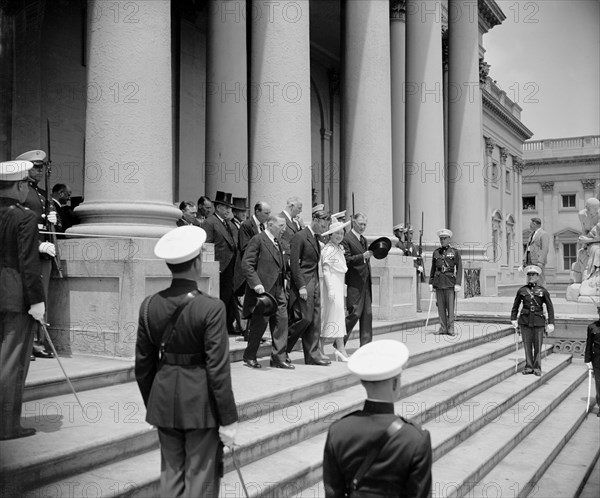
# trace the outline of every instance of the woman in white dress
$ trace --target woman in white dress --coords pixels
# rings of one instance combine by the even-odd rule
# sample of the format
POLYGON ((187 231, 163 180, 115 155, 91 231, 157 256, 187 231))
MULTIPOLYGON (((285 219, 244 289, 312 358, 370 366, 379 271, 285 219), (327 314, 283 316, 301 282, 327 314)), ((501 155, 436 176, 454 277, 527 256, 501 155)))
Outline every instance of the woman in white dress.
POLYGON ((345 274, 347 270, 343 249, 341 245, 344 235, 344 228, 351 223, 336 222, 332 223, 328 231, 324 232, 322 236, 330 236, 328 241, 322 249, 321 254, 321 262, 324 282, 321 295, 321 350, 324 355, 324 347, 326 342, 333 339, 335 356, 338 361, 348 361, 348 356, 345 349, 343 339, 346 333, 345 326, 345 309, 344 296, 345 274))

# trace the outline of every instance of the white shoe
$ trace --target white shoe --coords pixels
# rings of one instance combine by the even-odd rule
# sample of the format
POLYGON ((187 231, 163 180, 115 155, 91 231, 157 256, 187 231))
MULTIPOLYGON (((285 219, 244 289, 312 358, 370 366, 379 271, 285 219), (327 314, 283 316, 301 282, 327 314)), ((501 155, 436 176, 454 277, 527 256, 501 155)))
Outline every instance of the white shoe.
POLYGON ((349 358, 345 356, 340 352, 337 350, 334 351, 334 352, 336 360, 340 362, 348 362, 349 360, 349 358))

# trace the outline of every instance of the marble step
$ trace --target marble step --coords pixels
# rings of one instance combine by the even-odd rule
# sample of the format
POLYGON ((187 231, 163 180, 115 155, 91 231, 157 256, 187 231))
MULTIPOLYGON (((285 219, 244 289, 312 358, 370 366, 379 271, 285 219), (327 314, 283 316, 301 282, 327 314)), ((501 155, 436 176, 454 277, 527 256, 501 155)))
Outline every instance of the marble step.
MULTIPOLYGON (((502 413, 494 413, 495 418, 465 440, 436 460, 433 466, 435 496, 463 496, 488 473, 509 453, 568 396, 575 390, 586 390, 588 386, 581 386, 586 374, 581 365, 568 365, 559 375, 554 376, 529 395, 502 413)), ((469 422, 473 417, 469 411, 460 411, 460 420, 441 420, 431 422, 425 425, 431 432, 433 444, 437 447, 455 432, 457 426, 465 423, 465 417, 469 422)), ((535 454, 529 454, 530 459, 535 460, 535 454)))
POLYGON ((592 471, 588 479, 585 483, 582 490, 578 495, 573 495, 579 498, 597 498, 600 494, 600 459, 598 459, 593 467, 592 471))

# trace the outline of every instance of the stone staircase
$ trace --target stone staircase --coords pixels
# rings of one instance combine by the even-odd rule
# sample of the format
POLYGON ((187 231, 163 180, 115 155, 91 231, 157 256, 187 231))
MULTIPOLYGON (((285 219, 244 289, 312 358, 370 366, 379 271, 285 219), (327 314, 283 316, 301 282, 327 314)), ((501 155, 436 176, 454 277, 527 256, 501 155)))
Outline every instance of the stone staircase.
MULTIPOLYGON (((391 338, 405 342, 412 354, 403 375, 404 397, 396 406, 396 412, 425 426, 431 432, 434 457, 433 474, 433 496, 578 496, 597 463, 600 450, 600 435, 596 413, 586 416, 587 368, 567 354, 551 354, 551 345, 544 346, 543 377, 516 375, 523 367, 523 350, 516 353, 513 329, 490 323, 464 322, 457 324, 458 337, 437 336, 417 324, 377 324, 375 339, 391 338)), ((23 424, 39 430, 34 437, 0 443, 1 496, 49 497, 54 496, 159 496, 160 458, 155 430, 144 421, 145 409, 133 378, 132 362, 81 356, 62 359, 84 404, 83 412, 69 392, 55 361, 37 360, 30 369, 23 412, 23 424)), ((289 371, 271 369, 251 370, 240 363, 244 344, 231 341, 232 378, 240 420, 235 458, 240 466, 251 497, 322 497, 322 456, 327 427, 331 422, 363 405, 364 391, 342 362, 326 367, 304 366, 299 352, 291 353, 297 370, 289 371)), ((226 450, 221 497, 244 497, 231 452, 226 450)), ((349 341, 350 350, 357 347, 357 341, 349 341)), ((268 355, 268 346, 261 347, 262 354, 268 355)), ((262 367, 269 366, 265 356, 262 367)))

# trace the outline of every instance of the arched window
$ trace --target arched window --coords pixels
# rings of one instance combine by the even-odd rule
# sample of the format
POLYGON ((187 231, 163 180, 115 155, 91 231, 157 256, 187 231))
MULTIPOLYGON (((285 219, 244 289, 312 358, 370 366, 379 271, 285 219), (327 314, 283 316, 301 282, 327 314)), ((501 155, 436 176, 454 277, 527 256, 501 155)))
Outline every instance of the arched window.
POLYGON ((492 215, 492 232, 493 254, 493 262, 498 262, 501 256, 501 248, 500 244, 502 239, 502 224, 503 218, 500 211, 496 209, 492 215))
POLYGON ((508 215, 506 222, 506 264, 510 269, 511 263, 511 255, 514 249, 514 231, 515 221, 513 215, 508 215))

